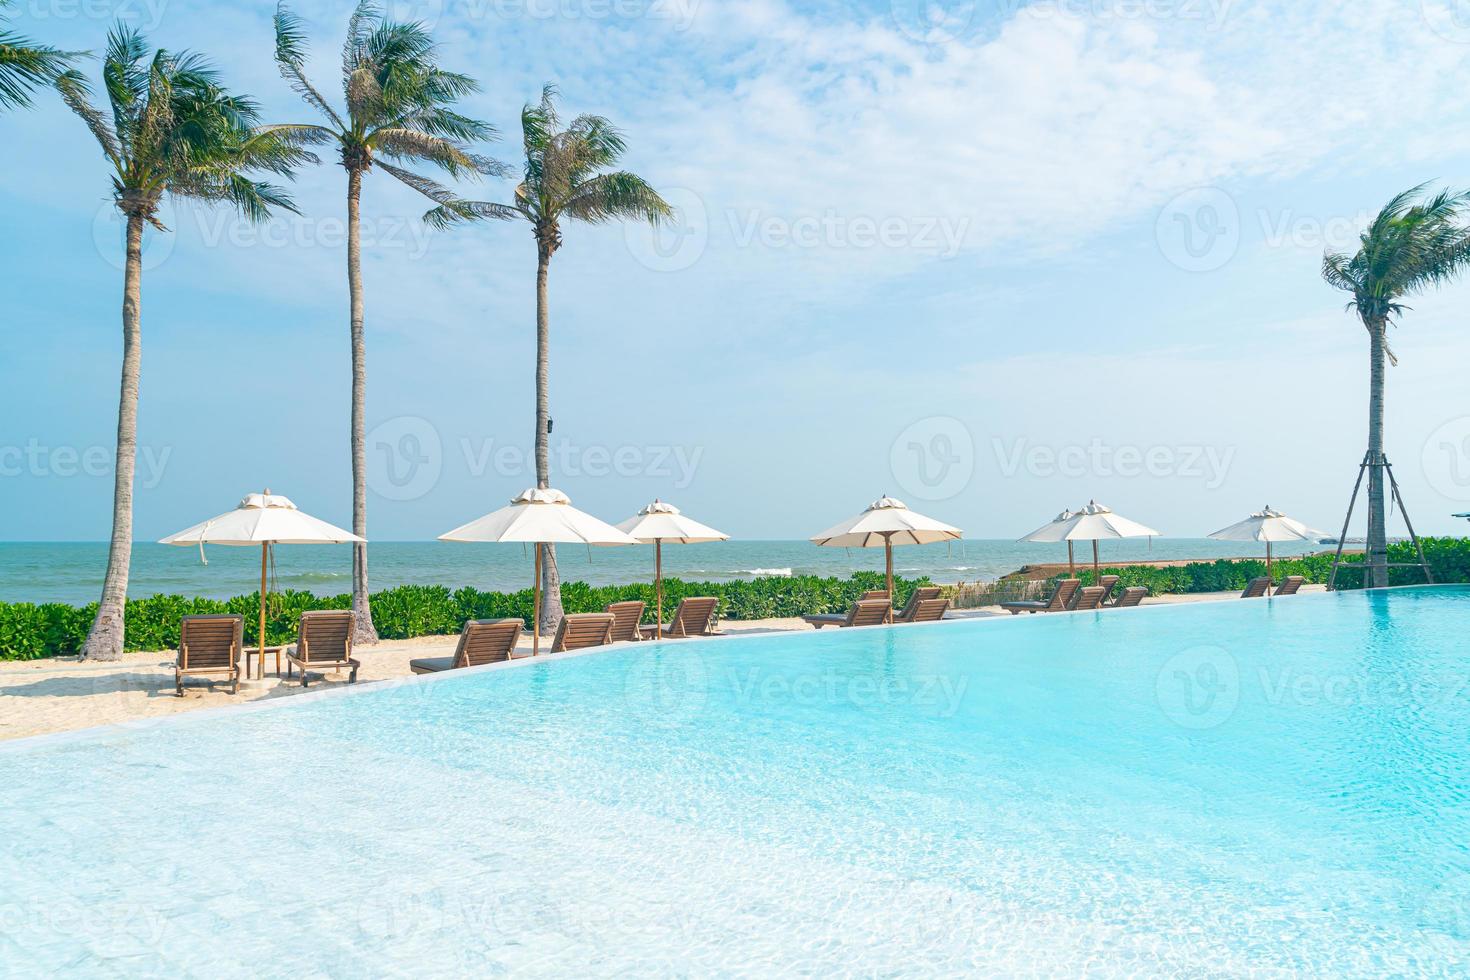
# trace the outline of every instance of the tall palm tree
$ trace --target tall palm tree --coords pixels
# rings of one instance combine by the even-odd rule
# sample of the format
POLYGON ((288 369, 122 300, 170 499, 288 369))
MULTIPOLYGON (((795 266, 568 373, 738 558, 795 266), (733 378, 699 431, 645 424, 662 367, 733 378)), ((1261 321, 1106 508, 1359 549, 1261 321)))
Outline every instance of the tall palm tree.
MULTIPOLYGON (((478 84, 468 76, 439 69, 434 41, 423 24, 389 22, 372 0, 361 0, 350 19, 342 56, 343 113, 339 113, 305 74, 306 48, 302 22, 282 4, 275 14, 276 60, 282 74, 304 101, 324 117, 325 122, 292 127, 303 141, 336 145, 347 176, 347 268, 350 302, 351 386, 351 436, 354 534, 366 538, 365 377, 364 304, 361 276, 360 203, 363 178, 376 165, 394 178, 439 202, 453 196, 437 182, 384 161, 429 163, 453 175, 499 172, 497 163, 469 152, 471 141, 493 139, 494 128, 450 110, 459 99, 478 90, 478 84)), ((354 544, 352 608, 355 614, 356 643, 377 641, 369 600, 366 543, 354 544)))
MULTIPOLYGON (((620 219, 642 219, 656 225, 672 217, 672 208, 641 178, 629 172, 612 170, 626 149, 625 137, 605 118, 593 115, 578 115, 563 129, 556 105, 557 89, 547 84, 538 104, 524 106, 521 119, 525 158, 523 175, 510 204, 458 200, 446 195, 439 198, 440 205, 425 216, 429 223, 440 228, 463 219, 523 219, 531 224, 537 248, 536 307, 537 311, 535 453, 538 487, 549 487, 549 344, 548 275, 550 259, 562 244, 562 220, 602 223, 620 219)), ((542 630, 554 630, 563 615, 554 549, 549 546, 543 568, 542 630)))
POLYGON ((6 22, 13 0, 0 0, 0 108, 22 108, 31 106, 31 94, 35 89, 54 85, 71 66, 80 53, 62 51, 53 47, 36 44, 29 39, 11 31, 6 22))
POLYGON ((113 660, 121 656, 132 531, 132 500, 140 369, 142 241, 145 224, 167 232, 157 214, 163 194, 229 205, 250 221, 263 221, 276 208, 296 211, 292 202, 278 187, 251 178, 250 173, 264 170, 288 177, 294 165, 311 158, 288 133, 256 125, 258 112, 253 100, 224 91, 214 70, 199 55, 158 50, 150 57, 144 35, 120 24, 109 34, 102 72, 111 118, 94 106, 84 77, 71 69, 56 82, 63 99, 93 133, 112 169, 113 201, 126 222, 125 276, 122 312, 123 354, 117 436, 112 534, 108 565, 100 605, 82 652, 83 659, 113 660))
POLYGON ((1387 331, 1408 308, 1403 299, 1453 279, 1470 260, 1470 236, 1462 221, 1470 201, 1466 194, 1443 191, 1429 196, 1421 184, 1390 199, 1360 236, 1360 246, 1356 254, 1328 253, 1323 257, 1322 276, 1329 284, 1353 294, 1347 308, 1357 313, 1370 337, 1370 386, 1367 464, 1369 468, 1366 588, 1380 588, 1388 585, 1383 425, 1384 421, 1385 363, 1397 365, 1397 359, 1388 343, 1387 331))

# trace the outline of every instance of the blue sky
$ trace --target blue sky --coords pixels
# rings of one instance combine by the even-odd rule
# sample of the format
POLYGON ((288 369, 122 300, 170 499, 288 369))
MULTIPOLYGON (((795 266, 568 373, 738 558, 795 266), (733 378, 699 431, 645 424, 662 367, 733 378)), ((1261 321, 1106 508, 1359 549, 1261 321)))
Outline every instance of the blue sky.
MULTIPOLYGON (((590 512, 620 520, 656 494, 741 537, 806 537, 888 492, 982 537, 1012 537, 1093 496, 1174 536, 1199 536, 1267 503, 1335 531, 1365 445, 1367 336, 1316 274, 1323 248, 1349 248, 1366 217, 1396 191, 1428 179, 1470 187, 1470 19, 1432 0, 1289 3, 1212 0, 996 0, 797 5, 765 0, 425 0, 389 8, 433 23, 446 63, 484 83, 467 108, 506 134, 489 152, 514 161, 519 107, 552 80, 569 110, 606 113, 628 133, 628 163, 680 207, 679 225, 655 239, 645 229, 571 227, 551 269, 554 481, 590 512)), ((322 517, 346 523, 350 504, 343 171, 327 165, 302 171, 294 191, 305 215, 253 229, 226 215, 179 203, 147 252, 136 533, 151 540, 225 508, 265 484, 322 517)), ((426 539, 500 504, 533 480, 523 459, 531 438, 534 247, 524 224, 429 232, 416 222, 426 202, 379 172, 364 191, 373 538, 426 539)), ((0 358, 0 539, 105 539, 120 339, 120 244, 101 153, 53 97, 0 118, 0 198, 11 232, 0 238, 9 317, 0 358)), ((1389 373, 1389 451, 1421 531, 1457 531, 1450 512, 1470 509, 1470 402, 1464 385, 1470 288, 1458 286, 1418 299, 1394 339, 1403 363, 1389 373)), ((115 15, 146 28, 155 44, 203 51, 275 121, 310 117, 273 68, 269 3, 190 0, 19 0, 17 30, 63 47, 99 48, 115 15)), ((302 5, 313 39, 312 76, 329 89, 349 4, 302 5)), ((495 181, 467 193, 504 196, 495 181)))

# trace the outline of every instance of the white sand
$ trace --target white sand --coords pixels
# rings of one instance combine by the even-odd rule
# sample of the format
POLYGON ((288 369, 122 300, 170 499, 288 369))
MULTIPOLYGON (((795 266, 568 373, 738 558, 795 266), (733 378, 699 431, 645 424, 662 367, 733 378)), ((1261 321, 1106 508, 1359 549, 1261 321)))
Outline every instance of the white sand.
MULTIPOLYGON (((184 698, 174 696, 174 652, 131 653, 114 663, 82 663, 71 657, 21 662, 0 662, 0 740, 124 722, 268 698, 288 697, 303 692, 298 682, 268 676, 259 688, 243 684, 238 695, 228 694, 228 685, 218 684, 212 690, 202 678, 186 681, 184 698)), ((452 655, 457 638, 451 635, 387 641, 358 651, 360 684, 410 675, 409 661, 415 658, 452 655)), ((799 619, 771 619, 751 621, 728 621, 721 624, 722 633, 730 636, 783 631, 813 632, 799 619)), ((1205 601, 1234 598, 1235 592, 1166 596, 1145 600, 1149 604, 1205 601)), ((952 611, 952 618, 976 618, 1006 614, 997 607, 952 611)), ((312 681, 310 691, 346 685, 347 674, 312 681)), ((530 654, 530 639, 524 637, 517 653, 530 654)), ((1322 591, 1322 586, 1305 586, 1303 591, 1322 591)), ((268 671, 275 663, 268 659, 268 671)))

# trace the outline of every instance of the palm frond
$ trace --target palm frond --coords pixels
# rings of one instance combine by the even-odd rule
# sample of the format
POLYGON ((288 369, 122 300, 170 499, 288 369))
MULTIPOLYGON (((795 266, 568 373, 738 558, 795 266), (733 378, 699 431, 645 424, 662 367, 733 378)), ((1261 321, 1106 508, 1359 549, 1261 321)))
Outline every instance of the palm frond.
POLYGON ((41 45, 8 29, 3 22, 5 3, 0 5, 0 108, 18 107, 23 109, 32 105, 32 93, 38 89, 56 85, 65 73, 71 70, 75 61, 86 56, 85 52, 64 51, 51 46, 41 45))
POLYGON ((90 89, 84 76, 74 68, 65 72, 57 79, 56 88, 63 101, 87 126, 102 147, 104 153, 117 170, 121 170, 124 166, 122 151, 117 138, 103 113, 94 106, 90 99, 90 89))
POLYGON ((563 205, 564 212, 574 218, 591 223, 598 223, 621 218, 636 218, 656 225, 673 217, 673 210, 642 177, 626 172, 615 172, 596 176, 579 185, 574 193, 563 205))
POLYGON ((283 4, 278 5, 274 18, 275 36, 275 57, 282 76, 301 97, 325 116, 340 130, 347 129, 345 124, 325 97, 311 83, 305 74, 306 44, 305 32, 301 20, 283 4))

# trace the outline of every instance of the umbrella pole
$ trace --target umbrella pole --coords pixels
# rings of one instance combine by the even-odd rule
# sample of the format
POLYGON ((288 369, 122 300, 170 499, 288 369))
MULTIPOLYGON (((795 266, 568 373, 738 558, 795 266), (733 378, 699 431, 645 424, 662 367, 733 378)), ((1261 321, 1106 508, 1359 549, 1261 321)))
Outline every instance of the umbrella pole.
MULTIPOLYGON (((266 596, 269 542, 262 543, 261 562, 261 571, 258 646, 258 677, 263 680, 264 672, 266 641, 266 596)), ((248 656, 246 664, 248 680, 248 656)))
POLYGON ((1268 540, 1266 543, 1266 567, 1268 584, 1267 587, 1267 595, 1271 595, 1272 567, 1272 543, 1268 540))
POLYGON ((884 535, 885 545, 886 585, 888 608, 885 618, 885 622, 892 623, 893 611, 893 562, 891 540, 891 535, 884 535))
POLYGON ((1094 575, 1095 577, 1094 586, 1100 578, 1098 539, 1093 539, 1092 543, 1093 553, 1094 575))
POLYGON ((1075 577, 1074 541, 1069 539, 1067 542, 1068 547, 1069 565, 1069 577, 1075 577))
POLYGON ((655 537, 655 576, 656 598, 656 623, 662 630, 662 594, 661 549, 661 539, 655 537))
POLYGON ((538 541, 535 545, 533 593, 533 622, 532 626, 533 640, 533 657, 539 655, 539 618, 541 602, 541 578, 542 556, 542 544, 538 541))

